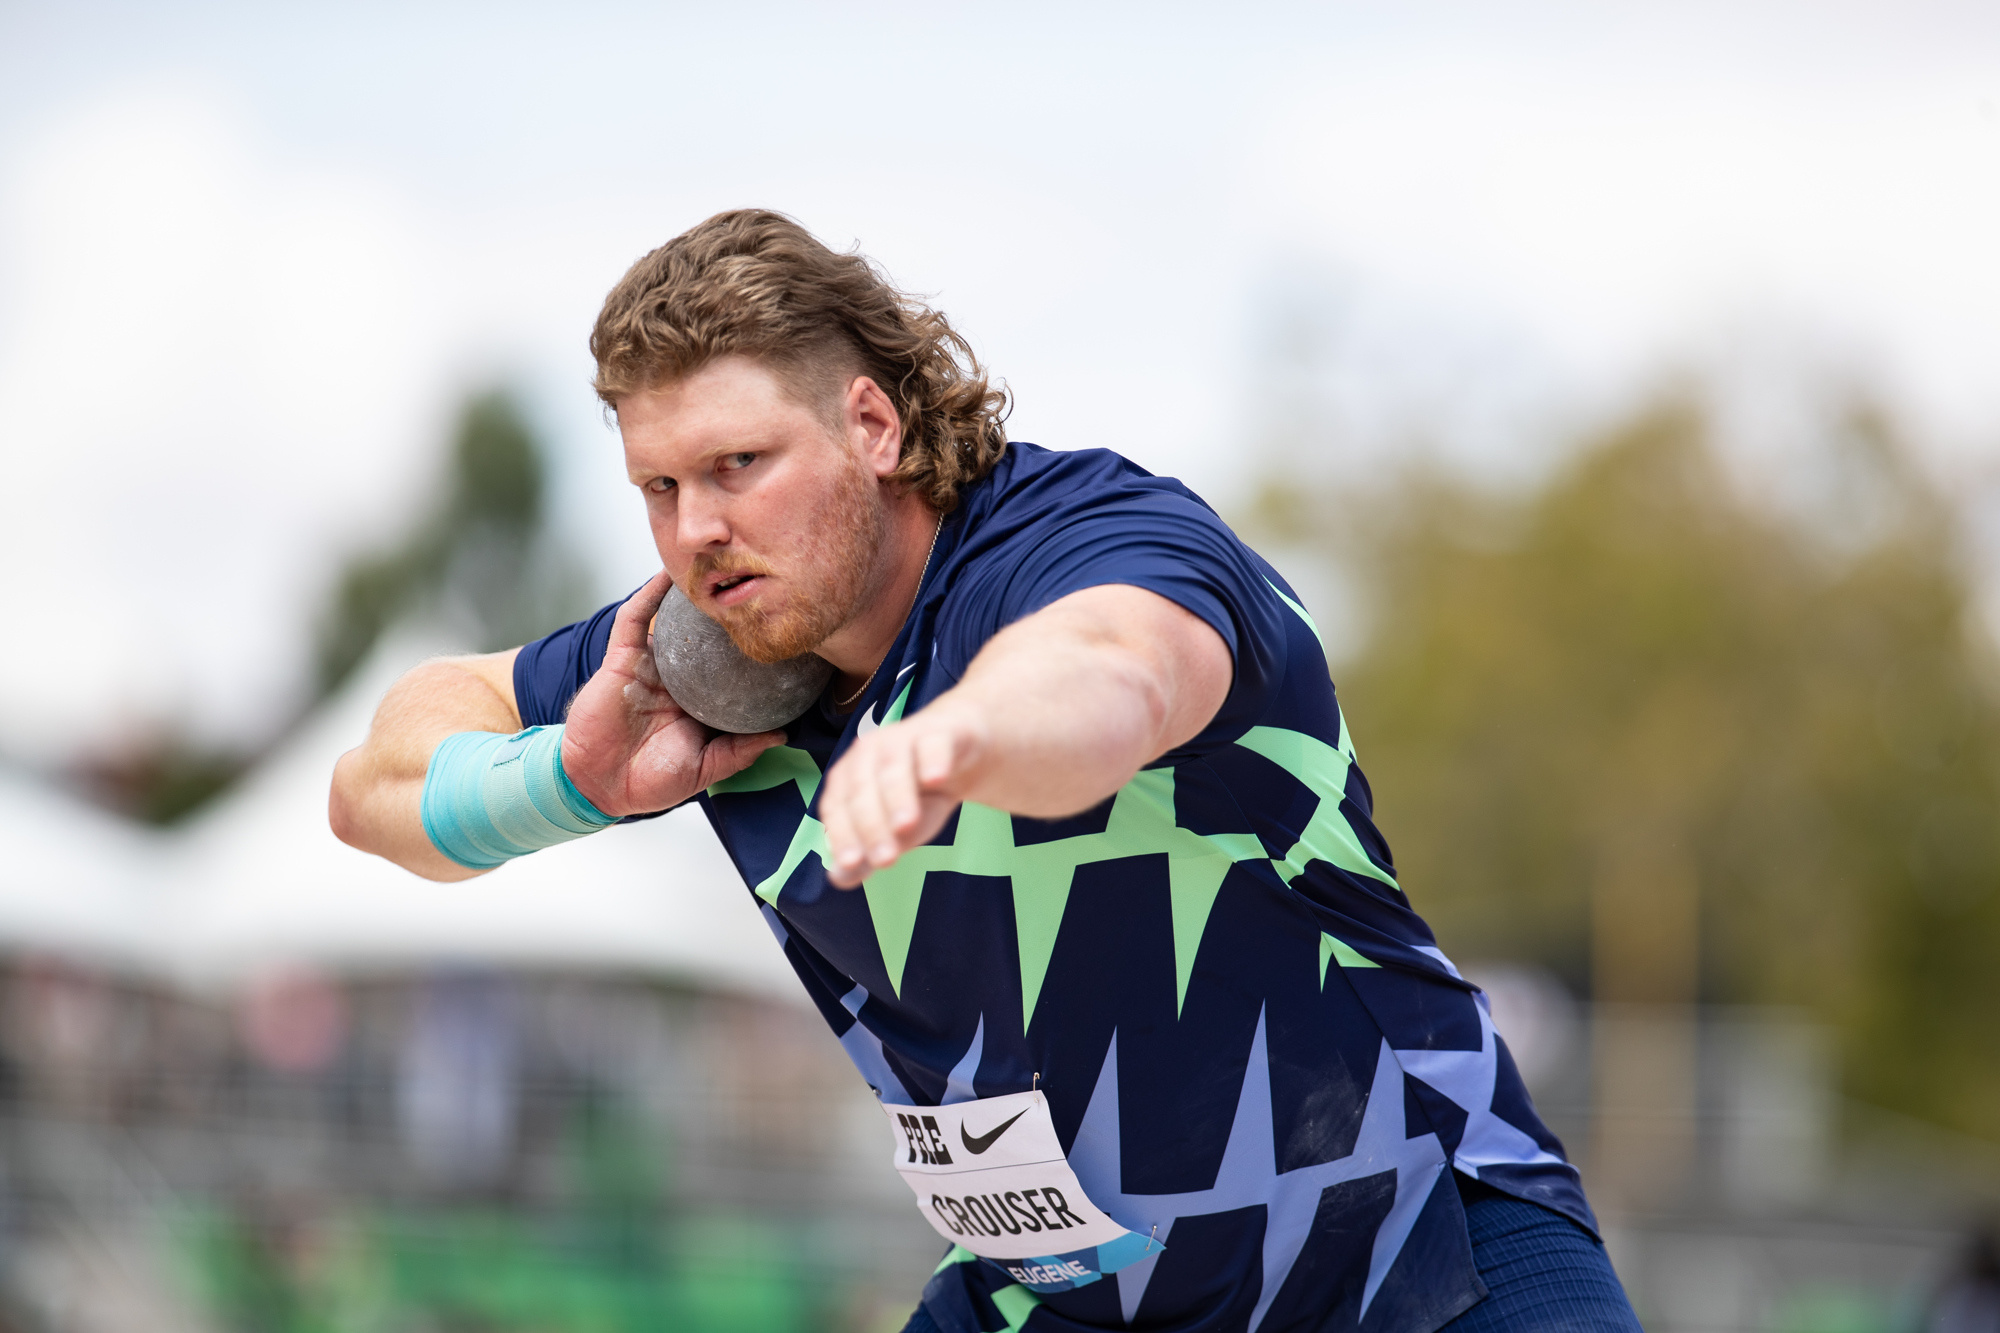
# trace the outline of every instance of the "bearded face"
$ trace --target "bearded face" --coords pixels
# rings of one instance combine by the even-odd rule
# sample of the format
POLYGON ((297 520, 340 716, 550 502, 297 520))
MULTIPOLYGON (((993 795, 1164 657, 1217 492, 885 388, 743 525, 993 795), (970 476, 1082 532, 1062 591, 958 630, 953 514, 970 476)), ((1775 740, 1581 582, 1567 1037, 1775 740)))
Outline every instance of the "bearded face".
POLYGON ((887 523, 878 480, 858 459, 842 452, 842 462, 813 508, 806 537, 791 550, 768 558, 725 553, 697 555, 682 585, 686 596, 725 628, 736 646, 755 661, 772 664, 808 653, 852 620, 868 599, 887 523), (733 579, 756 575, 765 586, 758 596, 734 605, 722 605, 707 593, 721 575, 720 590, 733 586, 733 579))

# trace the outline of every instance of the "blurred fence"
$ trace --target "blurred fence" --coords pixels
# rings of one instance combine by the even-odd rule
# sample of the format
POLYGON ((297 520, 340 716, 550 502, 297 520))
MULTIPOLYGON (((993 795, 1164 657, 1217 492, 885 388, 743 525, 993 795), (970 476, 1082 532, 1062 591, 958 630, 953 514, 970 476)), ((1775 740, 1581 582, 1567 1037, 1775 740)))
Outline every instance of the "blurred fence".
POLYGON ((6 976, 0 1069, 0 1271, 9 1319, 20 1330, 464 1331, 762 1330, 899 1327, 941 1248, 884 1162, 888 1135, 870 1097, 814 1014, 774 1003, 599 975, 457 973, 330 978, 306 972, 271 973, 236 996, 205 996, 39 960, 17 960, 6 976))
POLYGON ((1548 975, 1531 969, 1474 967, 1547 1121, 1582 1167, 1616 1265, 1651 1333, 1904 1333, 1958 1326, 1938 1322, 1938 1307, 2000 1192, 2000 1149, 1840 1099, 1830 1033, 1794 1009, 1727 1006, 1653 1006, 1574 1003, 1548 975))
MULTIPOLYGON (((432 970, 336 976, 276 970, 231 993, 209 993, 30 956, 9 961, 0 980, 0 1329, 7 1333, 569 1333, 899 1328, 940 1249, 884 1161, 888 1137, 873 1101, 815 1015, 781 1003, 603 973, 432 970)), ((1894 1333, 1925 1328, 1984 1202, 2000 1198, 2000 1151, 1840 1101, 1827 1032, 1791 1010, 1576 1004, 1545 972, 1473 967, 1548 1120, 1582 1164, 1620 1270, 1653 1333, 1894 1333)))

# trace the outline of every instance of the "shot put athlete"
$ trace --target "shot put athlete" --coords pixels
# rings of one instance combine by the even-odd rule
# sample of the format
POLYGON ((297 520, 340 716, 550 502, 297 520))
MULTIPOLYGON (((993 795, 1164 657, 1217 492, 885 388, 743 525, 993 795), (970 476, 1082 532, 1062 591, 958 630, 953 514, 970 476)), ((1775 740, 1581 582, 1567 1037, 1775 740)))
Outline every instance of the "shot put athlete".
POLYGON ((1605 1330, 1639 1327, 1600 1246, 1578 1176, 1536 1114, 1478 991, 1459 976, 1399 887, 1311 619, 1280 577, 1189 491, 1103 450, 1060 452, 1005 440, 1000 395, 943 316, 777 214, 743 210, 714 217, 640 260, 609 294, 591 337, 598 393, 615 412, 631 482, 641 491, 664 570, 624 601, 513 652, 426 663, 391 689, 366 741, 336 768, 330 818, 342 838, 433 879, 458 879, 616 822, 699 801, 802 983, 884 1107, 884 1141, 924 1217, 951 1243, 910 1321, 912 1330, 1605 1330), (758 663, 818 654, 834 674, 804 712, 777 730, 740 735, 704 727, 662 686, 648 632, 671 584, 758 663))

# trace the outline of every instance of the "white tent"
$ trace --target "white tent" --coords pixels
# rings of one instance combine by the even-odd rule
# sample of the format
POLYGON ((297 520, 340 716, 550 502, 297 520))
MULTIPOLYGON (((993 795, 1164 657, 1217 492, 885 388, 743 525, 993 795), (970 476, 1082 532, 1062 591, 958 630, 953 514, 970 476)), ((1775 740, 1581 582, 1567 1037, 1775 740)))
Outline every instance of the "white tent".
POLYGON ((526 857, 485 876, 453 884, 432 883, 340 843, 327 828, 327 791, 335 759, 363 738, 376 701, 398 673, 426 655, 422 645, 404 639, 384 646, 353 682, 230 793, 186 828, 167 835, 148 833, 19 779, 0 782, 0 943, 96 956, 168 972, 190 982, 226 982, 269 963, 310 963, 343 970, 438 964, 639 968, 699 984, 798 998, 798 984, 750 896, 698 810, 693 807, 526 857))
POLYGON ((76 956, 130 964, 141 960, 151 947, 151 908, 167 875, 170 840, 108 814, 16 772, 0 769, 0 946, 16 949, 48 949, 76 956))

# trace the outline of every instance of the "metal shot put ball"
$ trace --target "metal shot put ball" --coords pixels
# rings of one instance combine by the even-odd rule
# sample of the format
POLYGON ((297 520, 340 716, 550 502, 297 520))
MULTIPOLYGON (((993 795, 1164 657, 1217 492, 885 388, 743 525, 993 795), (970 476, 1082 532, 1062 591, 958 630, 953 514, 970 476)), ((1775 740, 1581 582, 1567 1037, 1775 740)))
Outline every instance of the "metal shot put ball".
POLYGON ((760 663, 740 652, 723 627, 691 603, 676 586, 670 589, 651 629, 654 660, 664 687, 682 709, 712 729, 736 733, 757 733, 782 727, 803 714, 813 704, 834 672, 831 664, 811 653, 774 664, 760 663))

